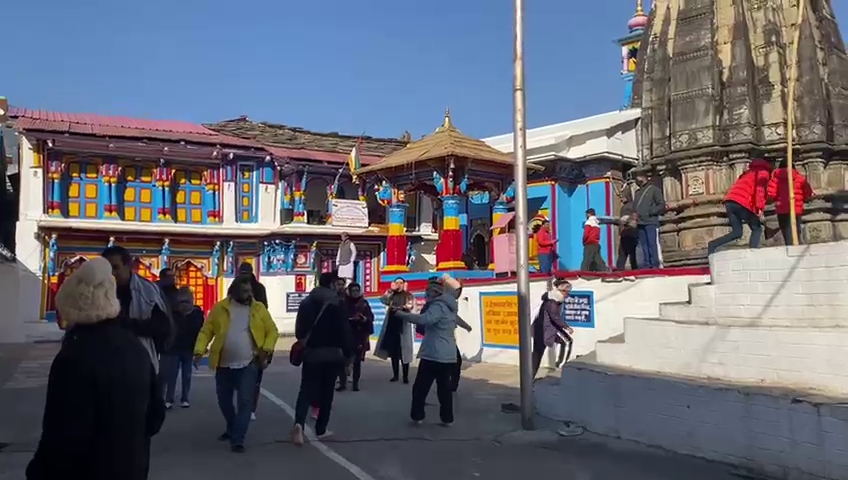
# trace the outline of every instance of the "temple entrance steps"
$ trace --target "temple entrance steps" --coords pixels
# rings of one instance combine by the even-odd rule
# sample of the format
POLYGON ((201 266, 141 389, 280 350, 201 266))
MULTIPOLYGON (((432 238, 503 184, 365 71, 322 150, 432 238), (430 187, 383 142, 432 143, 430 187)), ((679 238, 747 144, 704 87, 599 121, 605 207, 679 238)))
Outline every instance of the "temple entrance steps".
POLYGON ((711 379, 718 379, 806 389, 833 395, 848 396, 848 372, 844 366, 848 355, 848 327, 819 327, 800 320, 796 326, 746 325, 741 323, 734 325, 729 322, 713 323, 659 319, 625 318, 623 337, 598 342, 595 348, 599 364, 711 379))
POLYGON ((711 257, 711 283, 690 285, 688 302, 661 304, 658 318, 624 318, 624 337, 597 342, 597 362, 607 365, 674 374, 808 389, 830 394, 848 396, 848 375, 843 366, 848 354, 848 242, 794 247, 779 247, 721 252, 711 257))
POLYGON ((733 464, 781 479, 848 479, 848 357, 848 242, 719 252, 711 257, 711 283, 689 285, 689 301, 661 304, 657 314, 643 318, 625 317, 622 334, 597 342, 595 352, 565 365, 558 384, 537 383, 537 406, 547 416, 579 423, 588 430, 733 464))
POLYGON ((542 415, 558 420, 574 422, 593 433, 630 440, 676 452, 736 465, 740 468, 740 478, 760 478, 764 475, 781 480, 842 480, 848 477, 848 398, 825 397, 791 389, 653 373, 601 364, 590 354, 565 365, 561 379, 545 379, 536 383, 537 408, 542 415))

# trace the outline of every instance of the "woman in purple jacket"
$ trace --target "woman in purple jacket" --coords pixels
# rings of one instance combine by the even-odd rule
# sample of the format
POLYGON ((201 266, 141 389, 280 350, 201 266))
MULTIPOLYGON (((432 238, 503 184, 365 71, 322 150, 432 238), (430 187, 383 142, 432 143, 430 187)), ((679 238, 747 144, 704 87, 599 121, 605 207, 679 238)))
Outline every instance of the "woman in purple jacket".
POLYGON ((571 290, 571 284, 565 279, 559 278, 554 280, 552 289, 542 295, 542 304, 533 323, 533 376, 535 377, 541 364, 543 356, 547 348, 563 342, 562 337, 569 335, 574 331, 563 319, 562 310, 563 302, 571 290))

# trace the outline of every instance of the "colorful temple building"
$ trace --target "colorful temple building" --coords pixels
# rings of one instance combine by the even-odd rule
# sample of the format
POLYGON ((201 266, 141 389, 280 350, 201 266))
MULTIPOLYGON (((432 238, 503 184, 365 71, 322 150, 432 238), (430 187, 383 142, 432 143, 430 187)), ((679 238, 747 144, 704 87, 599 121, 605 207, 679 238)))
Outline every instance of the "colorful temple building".
MULTIPOLYGON (((358 248, 356 275, 367 295, 376 295, 398 276, 410 281, 414 291, 436 272, 444 270, 473 283, 495 279, 494 238, 506 232, 513 214, 513 134, 479 140, 464 136, 453 124, 448 111, 435 132, 412 143, 407 132, 399 139, 361 137, 318 132, 240 118, 207 125, 8 108, 4 137, 19 183, 15 188, 17 227, 12 239, 22 268, 20 310, 28 322, 55 321, 53 297, 62 281, 81 263, 111 245, 126 246, 134 256, 137 272, 153 280, 164 266, 175 270, 180 284, 192 287, 198 304, 205 310, 221 298, 240 263, 249 262, 270 293, 270 310, 283 331, 290 329, 300 300, 313 285, 316 273, 333 269, 340 233, 349 233, 358 248)), ((586 208, 594 208, 599 216, 615 217, 620 210, 619 195, 630 168, 640 163, 637 134, 641 113, 634 108, 529 130, 526 135, 529 172, 528 213, 531 229, 544 219, 550 220, 557 243, 555 271, 579 270, 582 253, 582 229, 586 208)), ((632 93, 638 46, 647 18, 640 5, 628 25, 631 34, 620 40, 626 97, 632 93)), ((616 262, 617 228, 603 226, 602 255, 608 265, 616 262)), ((538 270, 534 241, 530 242, 531 273, 538 270)))
MULTIPOLYGON (((207 127, 181 122, 155 121, 93 115, 70 114, 10 108, 20 154, 21 194, 16 234, 18 258, 29 274, 22 275, 22 309, 27 321, 56 320, 53 297, 62 281, 83 262, 110 245, 123 245, 134 255, 136 271, 153 281, 162 267, 174 268, 180 284, 192 287, 198 304, 207 311, 223 294, 240 263, 249 262, 270 293, 271 310, 281 324, 291 320, 304 293, 312 286, 316 272, 333 269, 341 232, 349 233, 358 248, 356 274, 366 293, 379 289, 378 269, 385 242, 384 211, 374 192, 352 182, 349 165, 368 165, 406 144, 403 140, 348 137, 235 119, 207 127)), ((406 235, 416 237, 420 227, 415 216, 406 235)))

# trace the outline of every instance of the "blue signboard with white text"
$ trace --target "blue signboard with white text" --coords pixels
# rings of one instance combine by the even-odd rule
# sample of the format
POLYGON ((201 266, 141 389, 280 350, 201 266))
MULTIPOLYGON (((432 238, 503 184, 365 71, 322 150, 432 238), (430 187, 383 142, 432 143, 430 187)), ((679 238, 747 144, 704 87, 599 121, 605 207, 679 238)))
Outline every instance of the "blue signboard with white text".
POLYGON ((562 312, 564 320, 573 328, 594 328, 595 324, 594 309, 594 293, 591 291, 580 291, 572 290, 564 301, 562 312))

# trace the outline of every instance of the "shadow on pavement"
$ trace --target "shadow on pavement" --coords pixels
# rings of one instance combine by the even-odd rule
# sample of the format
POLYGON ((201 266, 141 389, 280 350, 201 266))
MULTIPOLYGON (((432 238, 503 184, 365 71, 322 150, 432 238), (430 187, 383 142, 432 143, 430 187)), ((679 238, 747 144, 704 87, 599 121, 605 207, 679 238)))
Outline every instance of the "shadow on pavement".
MULTIPOLYGON (((525 438, 512 435, 519 427, 519 415, 500 412, 502 403, 518 402, 517 367, 472 363, 465 369, 455 403, 456 422, 451 429, 438 426, 438 407, 435 392, 431 392, 425 425, 414 427, 409 420, 411 385, 389 382, 391 368, 384 362, 370 356, 364 364, 360 392, 337 392, 329 428, 337 434, 324 444, 377 480, 489 479, 516 479, 529 474, 567 480, 602 480, 624 478, 635 480, 722 480, 736 478, 729 467, 586 434, 565 439, 553 434, 559 426, 539 417, 537 426, 548 434, 525 438)), ((159 480, 258 478, 269 477, 339 479, 358 478, 313 446, 297 447, 289 443, 289 432, 293 421, 281 407, 261 397, 256 421, 252 423, 247 440, 247 454, 234 454, 216 438, 223 430, 223 421, 216 404, 213 374, 203 369, 194 376, 191 396, 192 408, 171 410, 161 433, 153 439, 150 479, 159 480)), ((0 441, 10 444, 0 451, 0 479, 19 479, 37 444, 46 385, 34 381, 19 383, 17 388, 0 388, 0 441)), ((266 373, 262 387, 293 408, 301 372, 288 364, 287 353, 281 351, 266 373)))

